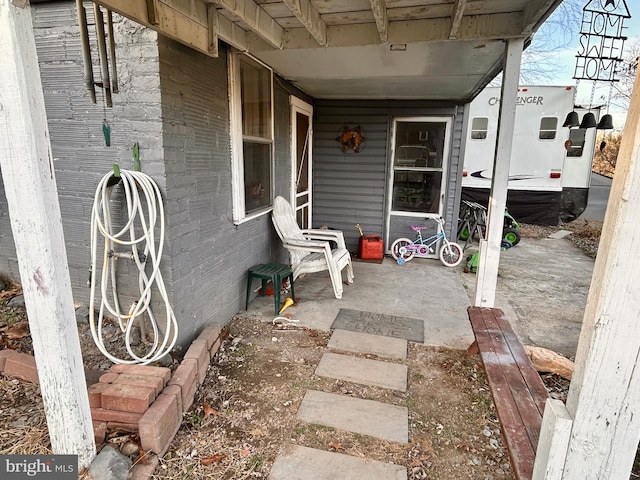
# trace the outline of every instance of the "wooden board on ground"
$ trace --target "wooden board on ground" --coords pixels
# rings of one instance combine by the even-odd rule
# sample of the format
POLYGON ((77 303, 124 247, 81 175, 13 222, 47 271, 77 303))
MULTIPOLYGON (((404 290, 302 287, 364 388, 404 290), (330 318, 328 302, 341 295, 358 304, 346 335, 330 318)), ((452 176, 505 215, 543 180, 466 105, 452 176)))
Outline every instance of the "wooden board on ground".
POLYGON ((548 393, 541 379, 501 310, 493 308, 469 307, 468 313, 476 339, 476 344, 482 359, 490 388, 501 425, 503 435, 509 452, 514 473, 518 479, 531 479, 544 408, 548 393))

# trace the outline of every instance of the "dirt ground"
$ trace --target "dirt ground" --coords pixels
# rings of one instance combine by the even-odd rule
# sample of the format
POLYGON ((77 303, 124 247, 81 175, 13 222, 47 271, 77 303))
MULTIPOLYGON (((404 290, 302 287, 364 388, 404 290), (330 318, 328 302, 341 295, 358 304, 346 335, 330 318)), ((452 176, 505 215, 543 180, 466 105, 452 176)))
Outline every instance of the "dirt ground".
MULTIPOLYGON (((226 339, 190 409, 184 416, 182 426, 166 455, 162 458, 153 479, 233 479, 266 478, 279 449, 286 444, 296 444, 407 466, 409 479, 473 479, 492 480, 513 478, 479 356, 465 357, 461 351, 441 349, 411 343, 406 364, 409 370, 408 391, 404 393, 322 378, 314 375, 315 368, 326 349, 330 333, 260 322, 256 319, 238 316, 225 329, 226 339), (401 445, 327 427, 298 421, 295 414, 307 389, 344 394, 407 407, 409 411, 409 444, 401 445)), ((50 447, 38 385, 0 376, 0 454, 24 454, 47 453, 50 447)), ((9 285, 0 295, 0 346, 31 353, 31 346, 24 307, 7 307, 7 301, 19 293, 19 285, 9 285)), ((562 227, 575 233, 567 238, 592 255, 597 248, 598 226, 588 222, 562 227)), ((86 369, 105 370, 111 365, 94 347, 87 324, 78 324, 86 369)), ((120 432, 110 432, 112 445, 125 450, 129 447, 133 461, 145 461, 145 456, 140 457, 135 446, 136 439, 120 432)), ((564 400, 569 383, 555 375, 542 375, 551 395, 564 400)), ((525 237, 545 236, 558 228, 524 226, 522 232, 525 237)))

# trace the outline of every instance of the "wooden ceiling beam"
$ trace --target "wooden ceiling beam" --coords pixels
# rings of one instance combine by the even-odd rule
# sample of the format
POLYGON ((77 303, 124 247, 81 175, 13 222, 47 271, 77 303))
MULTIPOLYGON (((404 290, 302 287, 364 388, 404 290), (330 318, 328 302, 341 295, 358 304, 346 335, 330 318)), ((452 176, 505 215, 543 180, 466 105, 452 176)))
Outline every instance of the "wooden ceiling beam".
POLYGON ((561 0, 529 0, 524 8, 522 28, 521 28, 524 34, 529 35, 536 31, 538 27, 542 24, 561 2, 561 0))
POLYGON ((327 27, 316 8, 311 4, 309 0, 282 0, 283 2, 304 26, 309 33, 310 33, 320 46, 327 47, 327 27))
POLYGON ((190 9, 186 11, 177 8, 173 5, 168 5, 166 1, 160 0, 92 0, 97 4, 146 26, 155 31, 208 55, 213 56, 209 49, 209 38, 206 15, 203 19, 193 15, 190 9))
MULTIPOLYGON (((463 16, 455 40, 468 41, 480 41, 499 40, 524 37, 520 28, 522 24, 522 12, 514 12, 504 14, 463 16)), ((395 21, 389 21, 388 38, 388 44, 435 42, 448 41, 451 30, 451 18, 447 18, 395 21)), ((355 24, 340 26, 327 26, 327 33, 328 47, 348 47, 374 45, 380 45, 380 36, 376 25, 372 22, 367 24, 355 24)), ((284 30, 283 49, 309 49, 318 48, 317 42, 309 35, 307 31, 299 28, 293 28, 284 30)), ((247 37, 250 51, 262 51, 272 49, 266 43, 252 37, 247 37)))
POLYGON ((389 22, 385 0, 370 0, 372 10, 380 37, 381 43, 387 43, 388 39, 389 22))
POLYGON ((275 48, 282 48, 283 29, 267 12, 252 0, 205 0, 205 3, 219 5, 229 15, 236 21, 242 22, 251 30, 275 48))
POLYGON ((463 18, 467 0, 454 0, 454 2, 451 17, 451 26, 449 34, 449 39, 456 39, 463 18))

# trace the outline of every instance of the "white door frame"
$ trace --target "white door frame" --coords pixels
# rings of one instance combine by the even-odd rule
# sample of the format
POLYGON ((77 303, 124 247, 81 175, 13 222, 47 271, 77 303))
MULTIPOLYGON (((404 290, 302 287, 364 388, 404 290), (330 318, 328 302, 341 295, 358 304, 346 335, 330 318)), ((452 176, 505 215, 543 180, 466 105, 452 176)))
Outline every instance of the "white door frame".
MULTIPOLYGON (((389 246, 394 239, 389 238, 390 234, 390 224, 391 216, 418 217, 422 219, 429 217, 443 217, 445 205, 446 191, 448 184, 448 172, 451 147, 453 120, 452 116, 418 116, 414 117, 393 117, 391 122, 390 149, 391 155, 389 161, 389 168, 387 174, 387 193, 385 219, 385 245, 389 246), (394 166, 395 162, 395 155, 396 127, 399 122, 426 122, 441 123, 445 124, 445 133, 442 163, 442 180, 440 190, 440 199, 438 209, 438 213, 430 213, 395 211, 392 209, 393 201, 393 181, 395 174, 394 166)), ((406 232, 406 237, 412 238, 411 232, 406 232)))
POLYGON ((313 128, 312 124, 313 116, 313 106, 294 96, 290 96, 291 114, 291 188, 291 202, 296 212, 306 206, 307 212, 306 224, 310 229, 312 225, 312 150, 313 128), (307 167, 308 181, 308 189, 299 193, 297 190, 298 179, 299 174, 297 166, 297 120, 296 116, 299 112, 309 118, 309 125, 308 140, 306 148, 308 165, 307 167), (299 204, 298 199, 305 195, 307 195, 307 200, 304 204, 299 204))

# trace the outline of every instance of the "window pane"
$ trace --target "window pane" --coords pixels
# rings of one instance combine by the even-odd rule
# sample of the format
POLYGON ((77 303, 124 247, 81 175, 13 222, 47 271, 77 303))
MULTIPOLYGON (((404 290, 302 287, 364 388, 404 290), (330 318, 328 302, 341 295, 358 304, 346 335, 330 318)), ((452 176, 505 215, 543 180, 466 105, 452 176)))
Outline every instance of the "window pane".
POLYGON ((396 170, 394 175, 393 196, 393 210, 411 211, 415 212, 438 213, 440 193, 440 188, 442 180, 442 172, 432 171, 427 172, 411 171, 401 171, 396 170))
POLYGON ((247 213, 254 211, 269 205, 272 197, 271 190, 271 144, 265 144, 253 143, 245 141, 243 142, 244 166, 245 198, 245 208, 247 213))
POLYGON ((477 117, 472 119, 471 134, 471 139, 487 139, 488 122, 488 118, 481 117, 477 117))
POLYGON ((240 64, 240 74, 242 102, 242 125, 243 135, 271 139, 271 107, 270 98, 271 94, 270 77, 271 72, 259 64, 246 57, 241 57, 240 64))
POLYGON ((296 112, 296 119, 297 131, 296 144, 297 150, 296 154, 297 188, 297 193, 309 190, 309 184, 308 180, 309 174, 308 166, 309 162, 309 117, 299 112, 296 112))
POLYGON ((539 139, 556 139, 556 132, 558 119, 555 117, 542 117, 540 123, 539 139))
POLYGON ((578 128, 574 129, 570 129, 569 139, 571 143, 567 151, 567 157, 581 157, 583 153, 584 145, 585 141, 586 129, 582 128, 578 128))
POLYGON ((394 164, 398 167, 419 167, 442 168, 443 162, 444 140, 446 124, 442 122, 397 122, 396 129, 394 164))

